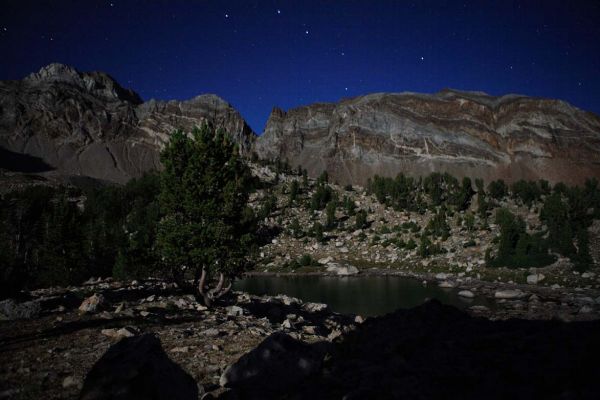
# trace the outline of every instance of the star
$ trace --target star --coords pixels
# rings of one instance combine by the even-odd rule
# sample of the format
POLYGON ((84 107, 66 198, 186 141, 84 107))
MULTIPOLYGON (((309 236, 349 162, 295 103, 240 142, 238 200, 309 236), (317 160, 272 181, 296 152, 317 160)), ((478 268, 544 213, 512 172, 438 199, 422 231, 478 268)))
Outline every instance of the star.
POLYGON ((341 52, 341 56, 345 56, 345 52, 341 52))
POLYGON ((308 29, 307 31, 306 29, 305 34, 308 35, 309 33, 308 29))
POLYGON ((424 57, 422 56, 420 57, 421 61, 424 61, 424 57))
POLYGON ((578 86, 582 86, 582 82, 578 82, 578 86))
POLYGON ((279 9, 277 9, 277 14, 281 14, 281 10, 279 9))
POLYGON ((348 87, 345 87, 345 91, 348 91, 348 87))
POLYGON ((5 27, 3 27, 3 31, 6 32, 7 32, 7 28, 5 27))
POLYGON ((226 13, 225 16, 225 18, 229 18, 229 14, 226 13))

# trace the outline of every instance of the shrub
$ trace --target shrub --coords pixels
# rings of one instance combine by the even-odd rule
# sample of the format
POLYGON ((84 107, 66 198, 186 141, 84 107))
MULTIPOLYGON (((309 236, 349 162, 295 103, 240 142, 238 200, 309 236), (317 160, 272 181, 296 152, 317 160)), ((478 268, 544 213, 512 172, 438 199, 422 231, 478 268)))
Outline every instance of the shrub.
POLYGON ((500 232, 498 252, 497 256, 493 259, 489 257, 488 265, 493 267, 504 266, 512 268, 519 267, 541 267, 550 264, 555 261, 555 257, 548 254, 548 248, 546 243, 541 234, 531 235, 527 234, 525 230, 525 223, 521 218, 516 216, 503 207, 496 212, 496 222, 500 227, 500 232))
POLYGON ((508 192, 508 188, 503 180, 499 179, 500 180, 493 181, 489 183, 488 188, 488 192, 491 197, 495 199, 500 200, 505 196, 506 196, 508 192))
POLYGON ((331 200, 333 201, 328 202, 326 208, 326 228, 330 230, 331 229, 335 228, 336 224, 336 219, 335 214, 337 206, 337 204, 335 200, 331 200))
POLYGON ((356 213, 355 222, 355 227, 357 230, 360 229, 364 229, 368 227, 367 218, 367 213, 365 210, 361 210, 356 213))

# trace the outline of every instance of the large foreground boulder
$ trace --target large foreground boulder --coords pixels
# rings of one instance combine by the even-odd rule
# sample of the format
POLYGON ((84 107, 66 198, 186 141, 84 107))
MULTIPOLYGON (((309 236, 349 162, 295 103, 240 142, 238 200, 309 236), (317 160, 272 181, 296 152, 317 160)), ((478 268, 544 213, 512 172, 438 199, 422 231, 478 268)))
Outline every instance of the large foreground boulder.
POLYGON ((600 373, 598 369, 598 357, 600 353, 600 321, 574 322, 519 320, 494 321, 474 317, 437 301, 431 301, 416 308, 396 311, 381 317, 369 318, 355 330, 345 335, 344 340, 335 344, 321 374, 314 376, 298 387, 298 392, 290 393, 290 398, 299 399, 448 399, 598 399, 600 391, 600 373))
POLYGON ((256 348, 243 356, 235 363, 226 369, 220 379, 221 386, 233 389, 244 398, 271 398, 293 392, 296 386, 307 378, 320 370, 324 353, 319 346, 306 344, 280 332, 276 332, 269 336, 256 348))
POLYGON ((150 334, 125 338, 110 348, 93 367, 86 377, 80 396, 80 400, 110 400, 127 399, 133 400, 140 399, 197 400, 199 393, 197 385, 193 378, 189 375, 178 365, 169 359, 164 351, 158 338, 150 334))

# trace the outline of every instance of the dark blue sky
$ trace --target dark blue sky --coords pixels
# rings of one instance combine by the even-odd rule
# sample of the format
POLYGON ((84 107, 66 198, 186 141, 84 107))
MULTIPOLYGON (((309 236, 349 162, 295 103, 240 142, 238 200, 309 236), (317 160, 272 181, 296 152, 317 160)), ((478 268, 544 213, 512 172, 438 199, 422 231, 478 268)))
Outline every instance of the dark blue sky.
POLYGON ((374 92, 435 92, 445 87, 484 91, 495 95, 514 93, 563 99, 583 109, 600 113, 600 1, 513 1, 509 0, 487 1, 274 1, 123 1, 59 1, 2 0, 0 7, 0 79, 19 79, 51 62, 59 62, 75 66, 79 70, 101 70, 109 73, 124 86, 134 89, 145 99, 186 99, 202 93, 216 93, 234 105, 257 132, 261 132, 272 107, 288 108, 319 101, 336 101, 341 98, 374 92))

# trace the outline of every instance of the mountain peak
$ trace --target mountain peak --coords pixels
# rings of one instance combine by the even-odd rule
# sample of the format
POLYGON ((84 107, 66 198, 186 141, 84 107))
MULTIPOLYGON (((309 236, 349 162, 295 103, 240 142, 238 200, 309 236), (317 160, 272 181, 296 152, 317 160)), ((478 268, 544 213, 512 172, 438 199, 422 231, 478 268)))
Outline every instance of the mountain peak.
POLYGON ((43 67, 38 71, 27 76, 24 81, 32 85, 41 84, 45 84, 64 83, 80 87, 82 89, 95 95, 110 99, 125 101, 135 104, 143 103, 141 97, 135 92, 129 89, 124 88, 113 78, 109 75, 103 72, 80 72, 74 67, 59 63, 52 63, 43 67))

